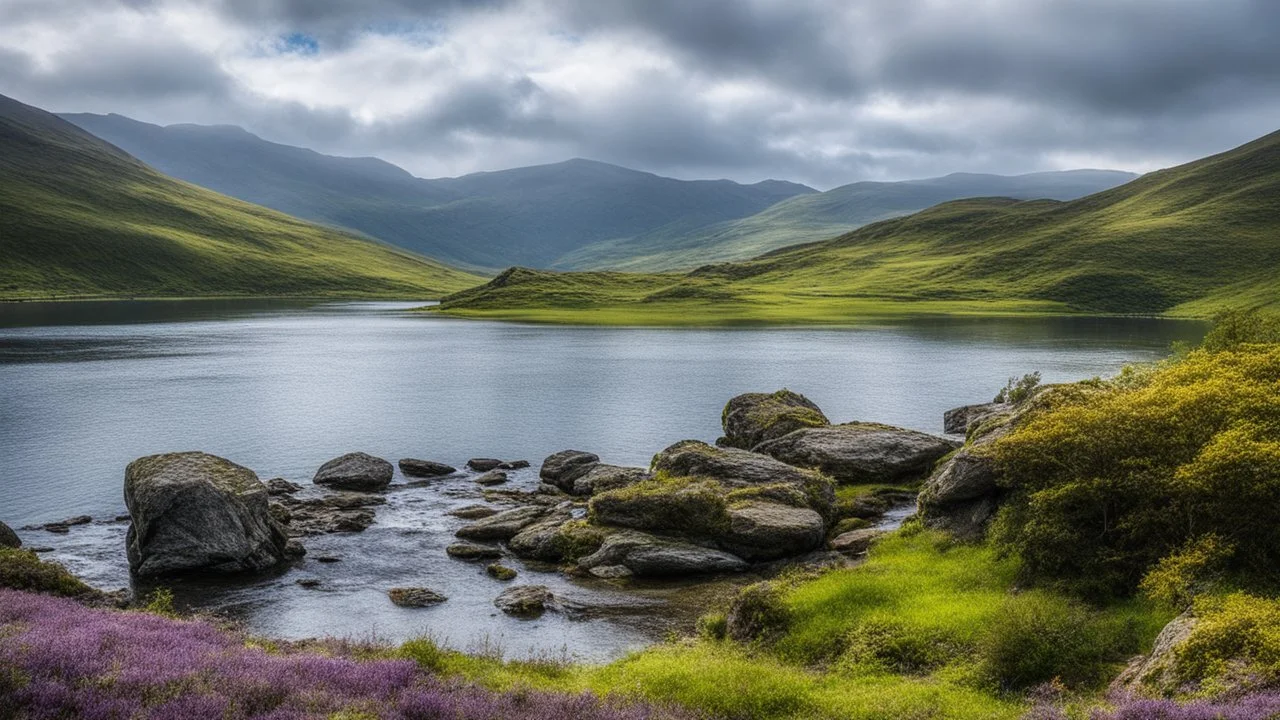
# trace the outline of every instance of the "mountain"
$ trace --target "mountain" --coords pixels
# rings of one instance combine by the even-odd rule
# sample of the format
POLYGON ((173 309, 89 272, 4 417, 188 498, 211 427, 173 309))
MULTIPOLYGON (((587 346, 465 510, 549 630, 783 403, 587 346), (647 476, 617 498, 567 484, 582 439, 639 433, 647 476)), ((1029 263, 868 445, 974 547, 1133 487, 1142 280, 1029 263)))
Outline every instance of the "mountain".
POLYGON ((848 322, 875 314, 1033 312, 1128 313, 1204 317, 1229 307, 1280 307, 1280 136, 1277 132, 1222 154, 1143 176, 1126 184, 1073 201, 984 198, 948 202, 910 216, 878 222, 830 240, 775 251, 746 262, 705 266, 685 274, 554 273, 517 269, 504 272, 488 284, 445 298, 440 309, 451 314, 563 322, 692 323, 760 321, 848 322))
POLYGON ((166 177, 116 147, 47 112, 0 95, 0 297, 257 295, 434 297, 479 283, 481 278, 381 243, 316 225, 166 177))
POLYGON ((677 234, 660 231, 627 239, 590 244, 561 258, 556 267, 564 269, 606 269, 656 271, 691 268, 708 263, 745 260, 776 248, 831 238, 876 221, 913 213, 943 202, 965 198, 994 196, 1021 199, 1071 200, 1128 182, 1138 177, 1132 173, 1104 170, 1076 170, 1007 176, 961 173, 935 178, 895 182, 858 182, 821 193, 802 195, 787 199, 757 214, 677 234))
POLYGON ((472 268, 499 268, 514 264, 550 267, 566 254, 593 243, 657 233, 682 234, 722 222, 752 215, 785 199, 816 191, 802 185, 774 180, 748 185, 727 181, 682 181, 597 162, 582 160, 432 180, 416 178, 394 165, 370 158, 341 158, 267 141, 236 127, 181 125, 161 127, 119 116, 75 114, 61 116, 171 176, 245 200, 318 222, 353 229, 401 247, 472 268))

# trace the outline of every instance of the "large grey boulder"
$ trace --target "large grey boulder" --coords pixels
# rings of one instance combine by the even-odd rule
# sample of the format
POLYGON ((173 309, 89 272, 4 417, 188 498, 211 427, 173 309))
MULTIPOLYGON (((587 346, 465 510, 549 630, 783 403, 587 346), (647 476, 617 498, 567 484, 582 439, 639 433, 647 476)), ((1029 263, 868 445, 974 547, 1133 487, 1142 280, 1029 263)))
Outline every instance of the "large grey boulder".
POLYGON ((749 566, 743 559, 728 552, 683 541, 635 531, 619 531, 610 535, 596 552, 579 560, 579 566, 600 577, 639 576, 673 576, 706 574, 745 571, 749 566))
POLYGON ((920 432, 874 423, 850 423, 839 425, 802 429, 758 445, 755 450, 791 465, 814 468, 830 476, 840 483, 852 484, 909 482, 921 479, 932 470, 937 461, 960 446, 961 442, 920 432))
POLYGON ((764 442, 774 439, 803 428, 824 426, 830 423, 819 407, 802 395, 784 389, 773 393, 749 393, 736 396, 727 403, 722 413, 722 425, 724 432, 723 445, 749 450, 764 442))
POLYGON ((22 541, 16 534, 7 524, 0 522, 0 547, 15 548, 20 548, 22 545, 22 541))
POLYGON ((391 482, 395 470, 390 462, 361 452, 356 452, 344 455, 324 463, 318 470, 313 479, 313 483, 340 490, 363 491, 376 491, 385 489, 391 482))
POLYGON ((769 502, 749 501, 731 505, 728 510, 728 528, 716 538, 721 546, 748 561, 766 561, 807 552, 820 546, 825 536, 825 524, 821 515, 811 509, 787 506, 769 502))
POLYGON ((296 552, 289 544, 285 529, 272 517, 268 507, 268 490, 253 471, 216 456, 198 452, 186 452, 147 456, 131 462, 126 469, 124 496, 132 522, 127 535, 127 554, 131 569, 139 576, 149 577, 196 570, 223 572, 259 570, 290 560, 296 552))
MULTIPOLYGON (((547 517, 550 509, 539 506, 525 506, 501 512, 476 521, 459 529, 455 534, 458 538, 483 541, 506 541, 517 535, 520 531, 532 524, 547 517)), ((569 512, 563 512, 562 516, 565 520, 569 519, 569 512)))
POLYGON ((617 466, 599 463, 589 465, 587 470, 572 481, 570 492, 575 495, 588 496, 622 488, 650 478, 649 473, 642 468, 617 466))
POLYGON ((567 492, 572 492, 575 480, 590 470, 592 466, 599 462, 600 458, 596 454, 575 450, 565 450, 550 455, 544 460, 540 469, 539 475, 542 480, 567 492))
POLYGON ((965 435, 972 429, 989 419, 1002 415, 1008 415, 1014 411, 1013 405, 1009 403, 984 403, 961 406, 944 412, 944 433, 965 435))

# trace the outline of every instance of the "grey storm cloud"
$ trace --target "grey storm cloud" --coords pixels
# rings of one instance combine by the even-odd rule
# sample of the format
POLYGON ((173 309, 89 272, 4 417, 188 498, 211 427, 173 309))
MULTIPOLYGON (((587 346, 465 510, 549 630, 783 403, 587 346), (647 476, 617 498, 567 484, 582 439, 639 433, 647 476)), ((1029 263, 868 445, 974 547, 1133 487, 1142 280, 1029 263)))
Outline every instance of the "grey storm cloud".
POLYGON ((828 186, 864 179, 919 177, 955 171, 1020 172, 1082 164, 1148 169, 1221 150, 1277 129, 1280 108, 1280 3, 1263 0, 894 0, 32 0, 0 0, 0 92, 58 111, 117 112, 153 122, 235 123, 271 139, 340 154, 376 154, 426 176, 585 156, 676 176, 779 177, 828 186))

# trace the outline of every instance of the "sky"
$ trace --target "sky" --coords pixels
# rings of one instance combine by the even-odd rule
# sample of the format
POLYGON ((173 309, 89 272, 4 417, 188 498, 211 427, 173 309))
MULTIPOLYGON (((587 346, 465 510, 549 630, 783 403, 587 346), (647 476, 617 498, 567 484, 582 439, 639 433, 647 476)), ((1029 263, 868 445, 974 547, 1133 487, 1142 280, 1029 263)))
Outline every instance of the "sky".
POLYGON ((1280 0, 0 0, 0 93, 55 112, 114 112, 152 123, 237 124, 267 139, 335 154, 379 156, 427 178, 585 157, 681 178, 787 179, 825 188, 859 180, 896 180, 963 171, 1009 173, 1087 167, 1148 171, 1218 152, 1280 128, 1280 0))

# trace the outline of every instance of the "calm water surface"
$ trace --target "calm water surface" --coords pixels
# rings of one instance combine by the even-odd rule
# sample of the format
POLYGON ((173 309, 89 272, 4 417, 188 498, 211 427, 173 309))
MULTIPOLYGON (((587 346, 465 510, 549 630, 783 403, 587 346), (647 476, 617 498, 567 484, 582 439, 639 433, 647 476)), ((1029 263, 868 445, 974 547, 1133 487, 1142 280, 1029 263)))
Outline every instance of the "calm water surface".
MULTIPOLYGON (((49 554, 106 589, 128 585, 121 515, 123 469, 134 457, 161 452, 203 449, 252 468, 264 478, 281 476, 307 484, 318 465, 337 455, 359 449, 391 460, 419 456, 460 466, 474 455, 532 460, 535 468, 515 474, 512 487, 533 488, 540 458, 573 447, 596 452, 608 463, 645 465, 654 452, 682 438, 716 439, 722 405, 736 393, 789 387, 814 399, 834 421, 869 420, 940 433, 944 409, 989 399, 1008 377, 1038 370, 1049 383, 1113 373, 1127 363, 1160 358, 1174 341, 1196 341, 1205 328, 1197 323, 1134 319, 944 319, 853 329, 647 329, 554 327, 450 320, 410 313, 411 303, 184 302, 0 304, 0 519, 16 527, 85 513, 104 520, 62 536, 34 530, 20 533, 29 545, 51 547, 49 554)), ((497 643, 512 655, 567 652, 585 659, 605 659, 649 641, 732 589, 724 583, 687 587, 573 581, 514 561, 523 582, 538 582, 606 609, 586 619, 550 614, 530 623, 501 616, 490 603, 502 587, 476 566, 449 560, 442 551, 460 523, 443 511, 480 499, 473 482, 458 477, 427 488, 396 491, 365 534, 308 539, 310 554, 340 554, 345 561, 327 566, 308 560, 284 573, 209 585, 178 583, 175 589, 186 604, 233 613, 258 632, 291 638, 323 634, 400 639, 426 631, 461 648, 497 643), (430 610, 401 610, 385 600, 387 587, 419 583, 447 593, 451 601, 430 610), (301 589, 296 579, 321 578, 321 590, 301 589)))

